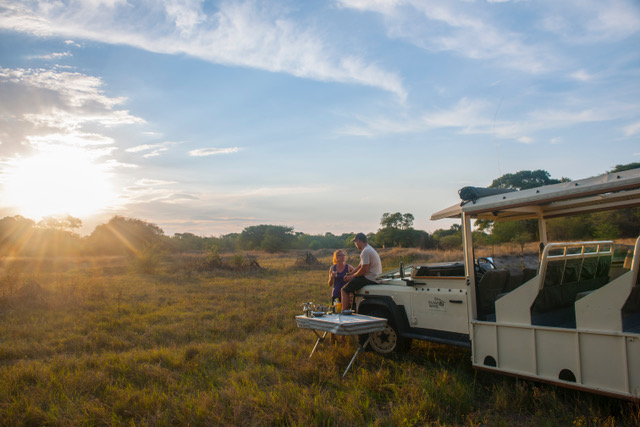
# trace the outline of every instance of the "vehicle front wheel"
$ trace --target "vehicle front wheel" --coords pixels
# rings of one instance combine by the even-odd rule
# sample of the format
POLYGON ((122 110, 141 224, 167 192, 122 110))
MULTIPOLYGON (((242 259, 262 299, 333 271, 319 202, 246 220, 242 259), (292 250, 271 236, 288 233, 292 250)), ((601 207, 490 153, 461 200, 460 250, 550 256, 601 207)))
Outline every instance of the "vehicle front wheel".
POLYGON ((411 340, 400 336, 396 327, 394 320, 388 311, 384 310, 374 310, 366 314, 373 317, 386 318, 387 322, 385 329, 381 331, 376 332, 359 336, 360 343, 362 346, 370 335, 370 339, 368 345, 372 350, 380 354, 403 353, 409 351, 411 344, 411 340))

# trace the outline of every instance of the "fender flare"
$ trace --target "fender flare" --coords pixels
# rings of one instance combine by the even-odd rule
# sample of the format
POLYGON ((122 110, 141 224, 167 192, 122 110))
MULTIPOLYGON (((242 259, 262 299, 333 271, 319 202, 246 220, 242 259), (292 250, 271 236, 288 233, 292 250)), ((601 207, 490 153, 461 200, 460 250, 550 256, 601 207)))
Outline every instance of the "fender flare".
POLYGON ((371 312, 375 309, 381 308, 389 312, 396 328, 398 332, 401 336, 405 336, 410 330, 407 313, 404 305, 397 305, 391 296, 376 296, 366 295, 358 305, 358 314, 366 314, 371 312))

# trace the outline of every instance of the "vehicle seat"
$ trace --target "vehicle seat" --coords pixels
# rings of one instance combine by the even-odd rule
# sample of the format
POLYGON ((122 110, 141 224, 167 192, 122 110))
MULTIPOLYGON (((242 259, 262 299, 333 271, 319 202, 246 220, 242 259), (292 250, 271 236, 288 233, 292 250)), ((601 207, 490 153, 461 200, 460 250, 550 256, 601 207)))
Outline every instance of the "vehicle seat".
POLYGON ((588 262, 586 267, 580 264, 581 258, 569 261, 565 264, 561 261, 555 261, 548 264, 543 287, 539 293, 531 308, 532 325, 576 328, 575 309, 575 301, 584 293, 594 291, 609 282, 609 270, 611 262, 611 256, 601 256, 594 258, 595 262, 588 262), (583 272, 584 276, 577 274, 583 272))
POLYGON ((631 332, 640 333, 640 285, 635 285, 632 290, 629 297, 622 308, 622 312, 623 332, 631 332))
POLYGON ((524 271, 520 269, 509 270, 509 278, 503 290, 504 293, 508 293, 520 286, 524 283, 524 271))
POLYGON ((485 273, 477 285, 476 289, 477 297, 477 317, 481 320, 495 320, 495 302, 500 294, 502 294, 509 280, 510 272, 505 269, 493 269, 485 273))

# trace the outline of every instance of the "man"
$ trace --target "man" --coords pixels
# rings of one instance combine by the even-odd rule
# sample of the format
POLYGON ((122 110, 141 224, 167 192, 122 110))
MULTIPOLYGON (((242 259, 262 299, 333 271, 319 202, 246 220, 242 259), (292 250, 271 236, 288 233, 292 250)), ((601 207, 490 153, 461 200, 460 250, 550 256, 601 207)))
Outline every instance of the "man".
POLYGON ((382 273, 381 261, 379 255, 371 246, 367 244, 367 239, 366 235, 362 233, 358 233, 352 241, 360 251, 360 265, 351 273, 346 275, 344 279, 348 283, 342 288, 341 292, 343 309, 347 309, 351 308, 352 298, 354 292, 366 285, 376 283, 375 278, 382 273))

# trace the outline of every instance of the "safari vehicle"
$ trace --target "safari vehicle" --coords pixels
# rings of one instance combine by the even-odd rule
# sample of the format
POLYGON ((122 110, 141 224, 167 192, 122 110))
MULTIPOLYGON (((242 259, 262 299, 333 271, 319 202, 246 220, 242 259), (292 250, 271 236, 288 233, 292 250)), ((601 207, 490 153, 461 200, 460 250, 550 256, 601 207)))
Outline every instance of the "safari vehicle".
POLYGON ((380 353, 408 350, 412 339, 423 340, 471 348, 472 366, 479 369, 542 381, 622 398, 640 400, 640 237, 624 263, 614 261, 614 241, 596 241, 552 243, 547 241, 546 219, 640 206, 640 169, 518 191, 502 192, 490 189, 467 188, 460 191, 464 201, 434 214, 430 219, 461 218, 464 254, 464 262, 408 266, 379 276, 380 284, 364 286, 356 295, 357 312, 389 319, 387 329, 372 336, 370 343, 372 349, 380 353), (541 250, 537 269, 513 269, 497 268, 490 259, 475 259, 472 237, 472 224, 477 219, 504 221, 538 219, 541 250))

